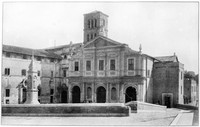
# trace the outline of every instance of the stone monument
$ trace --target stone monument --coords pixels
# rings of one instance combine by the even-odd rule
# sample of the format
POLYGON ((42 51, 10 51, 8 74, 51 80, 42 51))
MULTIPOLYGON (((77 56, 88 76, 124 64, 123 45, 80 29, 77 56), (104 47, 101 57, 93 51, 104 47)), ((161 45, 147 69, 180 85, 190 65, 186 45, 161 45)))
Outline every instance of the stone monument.
POLYGON ((28 76, 27 83, 28 81, 27 86, 27 98, 25 104, 40 104, 38 101, 38 89, 37 89, 39 81, 37 80, 39 80, 37 76, 37 71, 34 61, 34 56, 32 55, 31 63, 30 63, 28 72, 28 76))

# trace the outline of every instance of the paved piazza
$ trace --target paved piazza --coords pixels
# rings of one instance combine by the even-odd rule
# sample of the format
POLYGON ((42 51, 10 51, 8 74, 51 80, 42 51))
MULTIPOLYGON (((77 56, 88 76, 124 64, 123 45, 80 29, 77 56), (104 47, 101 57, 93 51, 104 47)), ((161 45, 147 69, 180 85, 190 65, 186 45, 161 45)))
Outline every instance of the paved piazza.
MULTIPOLYGON (((78 125, 86 125, 84 126, 91 125, 120 125, 124 126, 131 125, 149 125, 156 126, 154 125, 161 126, 168 126, 172 124, 180 113, 185 113, 178 109, 173 108, 171 109, 167 109, 167 112, 145 112, 135 113, 131 113, 131 116, 127 117, 6 117, 2 117, 2 125, 73 125, 71 126, 78 125)), ((180 119, 178 119, 176 123, 175 121, 175 125, 180 123, 180 119)), ((189 123, 192 124, 193 121, 189 122, 186 120, 187 122, 185 123, 189 123)), ((183 118, 186 119, 186 117, 183 118)))

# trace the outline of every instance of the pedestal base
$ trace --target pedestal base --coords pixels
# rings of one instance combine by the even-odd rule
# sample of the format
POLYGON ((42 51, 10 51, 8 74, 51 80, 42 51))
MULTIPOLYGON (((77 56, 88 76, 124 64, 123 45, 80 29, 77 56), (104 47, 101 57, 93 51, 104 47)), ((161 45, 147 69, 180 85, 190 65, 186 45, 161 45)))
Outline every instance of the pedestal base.
POLYGON ((38 90, 29 90, 28 92, 27 90, 27 95, 26 102, 23 104, 40 104, 38 101, 38 90))

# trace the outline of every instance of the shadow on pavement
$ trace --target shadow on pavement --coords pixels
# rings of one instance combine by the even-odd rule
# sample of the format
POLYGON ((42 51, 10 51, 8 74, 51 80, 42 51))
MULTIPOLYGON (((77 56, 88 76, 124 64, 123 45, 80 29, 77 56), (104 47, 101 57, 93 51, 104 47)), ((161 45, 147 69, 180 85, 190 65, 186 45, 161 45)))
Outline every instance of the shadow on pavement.
POLYGON ((193 119, 193 124, 191 125, 195 126, 198 126, 199 124, 199 110, 194 110, 193 119))

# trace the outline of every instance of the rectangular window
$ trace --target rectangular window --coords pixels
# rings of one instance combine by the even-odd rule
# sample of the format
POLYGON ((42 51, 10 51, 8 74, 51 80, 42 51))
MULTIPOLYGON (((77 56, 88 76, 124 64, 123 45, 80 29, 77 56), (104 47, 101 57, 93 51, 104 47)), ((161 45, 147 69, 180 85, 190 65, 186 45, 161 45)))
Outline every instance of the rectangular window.
POLYGON ((66 70, 63 70, 63 77, 66 77, 66 70))
POLYGON ((134 59, 128 59, 128 70, 134 70, 134 59))
POLYGON ((53 95, 54 93, 54 89, 50 89, 50 95, 53 95))
POLYGON ((91 71, 91 61, 86 61, 86 71, 91 71))
POLYGON ((6 89, 6 97, 9 97, 10 95, 10 89, 6 89))
POLYGON ((53 103, 53 96, 50 96, 50 103, 53 103))
POLYGON ((51 71, 51 77, 53 77, 53 71, 51 71))
POLYGON ((114 60, 110 60, 110 70, 115 70, 115 60, 113 59, 114 60))
POLYGON ((88 20, 88 28, 90 28, 90 20, 88 20))
POLYGON ((87 36, 87 41, 89 41, 89 33, 87 36))
POLYGON ((104 60, 99 60, 99 70, 104 70, 104 60))
POLYGON ((39 72, 38 70, 37 75, 40 76, 40 71, 39 72))
POLYGON ((23 76, 26 76, 26 70, 24 68, 21 72, 22 77, 23 76))
POLYGON ((79 62, 75 62, 75 71, 79 71, 79 62))
POLYGON ((9 99, 6 99, 6 104, 9 104, 9 99))
POLYGON ((5 68, 5 75, 10 75, 10 68, 5 68))
POLYGON ((8 52, 6 52, 6 57, 10 57, 10 53, 8 52))

